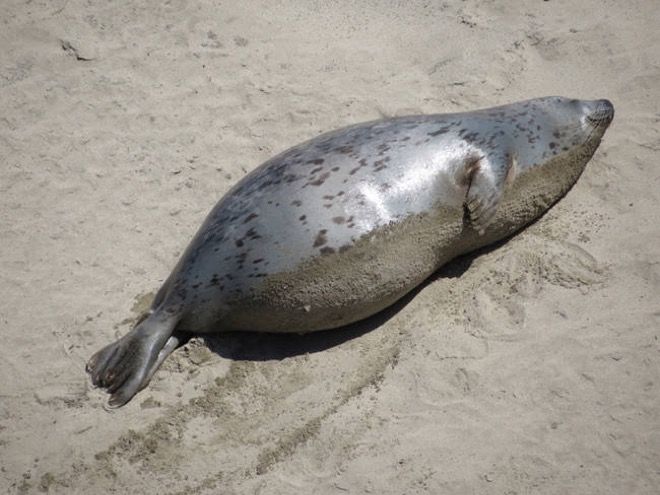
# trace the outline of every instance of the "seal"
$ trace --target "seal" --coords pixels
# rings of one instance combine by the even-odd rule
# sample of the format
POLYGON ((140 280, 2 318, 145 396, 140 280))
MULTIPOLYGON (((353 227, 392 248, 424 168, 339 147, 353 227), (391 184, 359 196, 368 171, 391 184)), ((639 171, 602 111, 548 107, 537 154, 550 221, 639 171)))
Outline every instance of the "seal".
POLYGON ((165 358, 177 347, 183 334, 233 330, 271 332, 309 332, 342 326, 365 318, 396 302, 450 259, 511 235, 542 215, 572 187, 597 148, 615 112, 608 100, 587 101, 557 97, 547 97, 464 113, 409 116, 363 123, 320 135, 265 162, 237 184, 214 207, 158 293, 148 314, 126 335, 94 354, 86 366, 94 385, 108 390, 110 407, 122 406, 144 387, 165 358))

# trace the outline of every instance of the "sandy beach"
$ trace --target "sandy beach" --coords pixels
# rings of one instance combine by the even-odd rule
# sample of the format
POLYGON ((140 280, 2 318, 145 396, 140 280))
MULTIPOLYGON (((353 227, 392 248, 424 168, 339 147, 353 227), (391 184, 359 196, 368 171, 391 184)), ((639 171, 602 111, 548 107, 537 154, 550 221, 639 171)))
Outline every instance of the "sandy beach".
POLYGON ((0 449, 0 492, 11 494, 498 494, 658 494, 660 485, 660 6, 655 0, 445 1, 148 1, 7 0, 0 10, 0 449), (93 352, 126 332, 149 303, 213 204, 245 174, 276 153, 330 129, 387 116, 464 111, 548 95, 612 100, 617 116, 576 187, 539 221, 504 243, 452 262, 394 308, 350 329, 309 335, 222 334, 205 339, 195 338, 172 354, 146 389, 122 409, 106 410, 106 395, 92 387, 83 367, 93 352))

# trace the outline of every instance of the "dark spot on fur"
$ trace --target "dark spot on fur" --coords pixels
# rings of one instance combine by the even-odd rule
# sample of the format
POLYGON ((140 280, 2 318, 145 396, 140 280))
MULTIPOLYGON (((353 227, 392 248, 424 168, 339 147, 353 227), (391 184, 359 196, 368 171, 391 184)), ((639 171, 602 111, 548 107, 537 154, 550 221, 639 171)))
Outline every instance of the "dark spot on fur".
POLYGON ((324 194, 323 199, 330 200, 334 199, 334 196, 332 195, 325 195, 324 194))
POLYGON ((352 152, 353 151, 353 147, 351 146, 343 146, 339 147, 334 149, 336 150, 333 150, 343 154, 348 154, 352 152))
POLYGON ((259 215, 253 212, 248 215, 243 222, 244 224, 249 222, 255 218, 257 218, 259 215))
POLYGON ((262 238, 263 237, 259 235, 254 227, 252 228, 251 228, 246 232, 246 236, 249 238, 254 240, 262 238))
POLYGON ((346 222, 346 221, 345 217, 341 216, 337 216, 332 218, 332 221, 337 224, 342 224, 346 222))
POLYGON ((263 258, 259 258, 254 260, 253 259, 253 264, 258 264, 264 261, 264 259, 263 258))
POLYGON ((337 194, 337 196, 341 196, 345 194, 346 193, 342 190, 343 191, 339 191, 337 194))
POLYGON ((333 167, 331 170, 331 171, 336 172, 340 170, 340 167, 333 167))
POLYGON ((323 167, 321 166, 322 167, 317 167, 310 172, 311 175, 312 173, 312 175, 317 173, 321 171, 322 169, 323 171, 323 167))
POLYGON ((302 205, 302 201, 300 200, 295 200, 291 202, 291 206, 292 205, 299 207, 302 205))
POLYGON ((314 242, 313 247, 319 247, 325 245, 327 242, 327 236, 326 238, 327 229, 323 229, 318 232, 314 242))
POLYGON ((259 185, 258 190, 262 190, 269 186, 273 184, 273 182, 272 180, 268 180, 259 185))
MULTIPOLYGON (((359 166, 349 171, 349 175, 353 175, 359 171, 361 167, 359 166)), ((345 183, 348 181, 344 180, 343 182, 345 183)))
POLYGON ((405 137, 400 140, 402 141, 407 141, 411 139, 410 136, 405 136, 405 137))
POLYGON ((235 245, 238 247, 243 247, 244 243, 243 239, 238 239, 236 240, 235 241, 235 245))
POLYGON ((339 253, 343 253, 350 249, 353 246, 349 244, 345 244, 345 245, 340 246, 339 251, 339 253))
POLYGON ((558 139, 561 137, 561 134, 559 130, 555 130, 553 133, 553 136, 558 139))
POLYGON ((479 137, 480 136, 478 132, 473 132, 468 133, 463 136, 464 140, 469 143, 473 143, 477 141, 479 137))
POLYGON ((379 160, 376 160, 373 165, 375 166, 374 171, 380 171, 388 167, 384 164, 385 160, 381 160, 383 159, 379 160))
POLYGON ((553 142, 550 142, 549 144, 549 148, 552 149, 556 148, 557 147, 557 143, 553 142))
POLYGON ((315 186, 321 186, 330 175, 330 172, 325 172, 316 180, 309 182, 309 184, 315 186))
POLYGON ((308 161, 307 163, 318 165, 324 163, 324 159, 322 158, 319 158, 308 161))
POLYGON ((320 249, 320 253, 323 255, 327 255, 335 253, 335 249, 331 247, 327 247, 327 246, 320 249))
MULTIPOLYGON (((426 134, 433 137, 446 133, 450 130, 450 126, 446 126, 433 131, 426 134)), ((410 139, 409 138, 409 137, 404 138, 404 140, 410 139)))
POLYGON ((305 221, 306 219, 306 215, 301 215, 299 218, 300 221, 305 221))

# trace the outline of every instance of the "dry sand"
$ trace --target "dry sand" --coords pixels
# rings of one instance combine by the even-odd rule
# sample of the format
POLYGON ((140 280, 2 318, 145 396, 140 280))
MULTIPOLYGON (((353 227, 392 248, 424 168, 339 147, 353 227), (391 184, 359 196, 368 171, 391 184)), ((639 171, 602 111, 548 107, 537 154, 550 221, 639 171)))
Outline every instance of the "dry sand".
POLYGON ((313 494, 653 494, 660 485, 660 16, 658 1, 331 1, 214 2, 204 1, 4 1, 0 10, 0 378, 0 488, 3 493, 313 494), (105 411, 105 395, 90 388, 83 365, 93 352, 124 332, 164 279, 212 204, 249 170, 277 152, 321 132, 352 123, 390 115, 466 110, 551 94, 613 100, 618 113, 599 151, 574 189, 546 217, 501 246, 453 263, 396 309, 352 330, 308 336, 227 335, 179 348, 136 400, 118 411, 105 411))

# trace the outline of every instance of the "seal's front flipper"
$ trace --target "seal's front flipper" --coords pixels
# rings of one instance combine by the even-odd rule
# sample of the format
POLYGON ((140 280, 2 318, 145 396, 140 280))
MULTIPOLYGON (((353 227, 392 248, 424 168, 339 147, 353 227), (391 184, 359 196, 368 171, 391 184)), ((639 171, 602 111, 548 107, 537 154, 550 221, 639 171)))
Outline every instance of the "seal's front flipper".
POLYGON ((178 343, 178 339, 172 335, 175 326, 179 319, 170 315, 164 315, 156 311, 138 324, 128 334, 94 354, 87 364, 86 370, 90 374, 93 385, 107 390, 111 395, 109 402, 109 407, 119 407, 125 404, 140 390, 146 386, 157 368, 162 362, 174 349, 178 343))
POLYGON ((483 235, 487 226, 491 223, 495 216, 513 161, 504 159, 499 160, 482 156, 469 159, 466 163, 465 173, 468 178, 468 187, 464 205, 470 218, 470 223, 479 234, 483 235))

